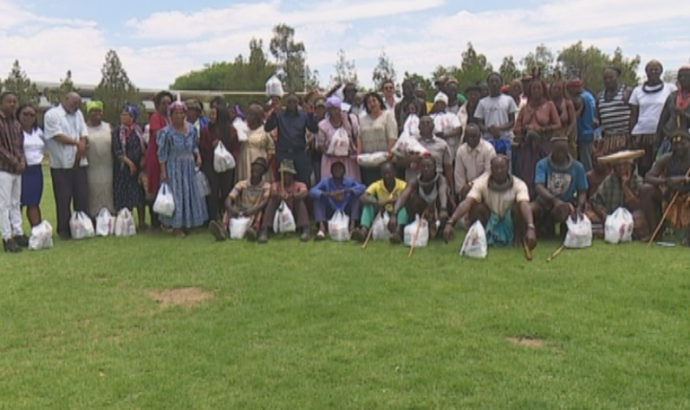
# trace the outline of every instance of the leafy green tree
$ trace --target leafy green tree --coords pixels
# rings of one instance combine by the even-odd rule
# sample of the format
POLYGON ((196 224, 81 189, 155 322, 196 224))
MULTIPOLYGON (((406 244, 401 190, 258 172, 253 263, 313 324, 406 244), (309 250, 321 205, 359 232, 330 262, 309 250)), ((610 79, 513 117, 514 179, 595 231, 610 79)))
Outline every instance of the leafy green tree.
POLYGON ((359 87, 359 83, 354 60, 347 60, 345 52, 343 49, 339 49, 337 53, 337 60, 334 66, 335 70, 335 75, 331 77, 331 85, 353 83, 359 87))
POLYGON ((396 72, 393 64, 390 60, 388 56, 386 55, 385 50, 382 50, 380 56, 379 54, 378 62, 372 73, 372 80, 374 84, 374 90, 381 90, 383 83, 388 80, 396 82, 396 72))
POLYGON ((70 92, 80 92, 74 85, 72 78, 72 73, 70 69, 66 73, 65 77, 61 79, 59 87, 55 89, 48 89, 44 90, 44 94, 47 98, 51 104, 55 104, 59 103, 66 94, 70 92))
POLYGON ((105 62, 102 69, 102 78, 99 84, 94 91, 93 100, 103 101, 104 106, 103 117, 105 121, 115 124, 119 122, 120 111, 126 102, 140 106, 140 112, 143 112, 139 91, 130 80, 117 54, 114 50, 109 50, 106 55, 105 62))
POLYGON ((273 28, 273 37, 270 42, 269 47, 270 52, 276 60, 276 66, 281 69, 279 76, 286 86, 288 91, 301 91, 305 89, 305 84, 308 80, 306 70, 306 51, 303 42, 296 42, 294 38, 295 30, 291 27, 284 24, 279 24, 273 28))
POLYGON ((571 78, 576 76, 581 78, 586 88, 595 93, 600 92, 603 88, 603 71, 607 66, 614 65, 620 69, 622 73, 620 77, 620 83, 632 86, 637 84, 639 80, 637 73, 640 62, 640 58, 637 54, 634 58, 628 58, 624 57, 620 48, 615 49, 613 56, 608 55, 596 47, 592 46, 585 49, 581 41, 560 51, 557 58, 557 66, 564 75, 564 77, 571 78))
POLYGON ((535 51, 529 53, 521 60, 521 64, 524 66, 527 73, 531 74, 534 69, 540 70, 543 79, 549 78, 553 74, 554 68, 554 62, 555 60, 553 52, 543 44, 541 44, 536 47, 535 51))
POLYGON ((432 100, 436 91, 433 83, 432 79, 428 78, 416 73, 410 73, 406 71, 404 74, 404 81, 410 80, 417 86, 422 87, 425 91, 427 101, 428 100, 432 100))
POLYGON ((501 75, 505 83, 509 83, 514 80, 521 78, 521 73, 517 66, 516 61, 515 63, 514 58, 512 55, 504 57, 498 71, 501 75))
POLYGON ((33 105, 38 105, 40 98, 39 92, 35 84, 28 77, 26 73, 22 70, 18 60, 15 60, 8 77, 3 84, 4 90, 13 92, 17 95, 18 103, 21 104, 29 103, 33 105))

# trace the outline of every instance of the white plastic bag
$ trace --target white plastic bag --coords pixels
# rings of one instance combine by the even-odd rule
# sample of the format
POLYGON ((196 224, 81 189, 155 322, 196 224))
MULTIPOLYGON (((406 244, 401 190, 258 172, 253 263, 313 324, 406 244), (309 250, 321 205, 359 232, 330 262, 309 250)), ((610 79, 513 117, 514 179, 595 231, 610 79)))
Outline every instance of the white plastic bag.
POLYGON ((162 183, 160 187, 153 207, 153 211, 158 214, 168 217, 172 217, 174 213, 175 207, 174 198, 171 192, 169 187, 166 183, 162 183))
POLYGON ((266 91, 266 95, 269 97, 275 96, 282 97, 284 93, 282 84, 279 78, 275 74, 268 79, 265 85, 266 91))
POLYGON ((410 247, 413 241, 415 233, 416 233, 420 223, 421 223, 417 237, 414 247, 416 248, 425 247, 428 245, 429 238, 429 234, 428 221, 425 219, 420 219, 419 215, 416 215, 414 222, 408 225, 404 228, 404 245, 410 247))
POLYGON ((328 224, 329 235, 332 240, 338 242, 344 242, 350 240, 350 235, 349 226, 350 218, 341 211, 339 210, 334 213, 334 214, 328 224))
POLYGON ((415 138, 419 137, 420 134, 419 129, 419 122, 420 120, 418 115, 414 114, 409 115, 404 124, 403 128, 402 135, 411 136, 415 138))
POLYGON ((28 247, 32 250, 37 250, 48 249, 53 247, 53 241, 52 237, 53 229, 49 222, 44 220, 39 224, 31 229, 31 234, 29 239, 29 243, 28 247))
POLYGON ((471 258, 482 259, 486 258, 488 250, 488 246, 485 229, 484 228, 480 221, 476 221, 470 228, 465 237, 463 243, 460 253, 461 256, 466 256, 471 258))
POLYGON ((347 132, 344 127, 340 127, 333 135, 327 148, 326 153, 328 155, 339 157, 348 157, 350 150, 350 140, 348 136, 347 132))
POLYGON ((214 151, 214 169, 217 173, 221 173, 235 168, 236 164, 235 160, 231 153, 226 149, 222 142, 219 142, 214 151))
POLYGON ((577 221, 570 218, 566 221, 567 228, 567 232, 564 244, 565 248, 578 249, 589 247, 592 245, 592 227, 590 219, 586 216, 583 216, 583 218, 577 221))
POLYGON ((372 167, 377 167, 384 163, 388 158, 388 152, 374 152, 376 153, 363 154, 357 155, 357 161, 360 166, 374 168, 372 167))
POLYGON ((296 231, 296 225, 294 217, 291 211, 285 202, 286 201, 281 201, 281 202, 275 213, 273 224, 273 231, 276 233, 287 233, 296 231))
POLYGON ((620 207, 613 212, 613 214, 607 216, 605 223, 605 241, 609 243, 616 244, 624 242, 631 242, 634 226, 634 222, 632 214, 627 209, 620 207))
POLYGON ((237 217, 230 220, 229 226, 230 238, 233 239, 243 239, 248 229, 251 225, 253 219, 246 217, 237 217))
POLYGON ((207 196, 211 194, 211 189, 210 184, 206 176, 199 168, 195 168, 196 173, 195 174, 196 182, 199 192, 199 194, 203 197, 207 196))
POLYGON ((375 220, 371 228, 372 230, 372 239, 376 241, 377 240, 389 240, 391 235, 388 226, 390 219, 390 217, 387 212, 383 212, 381 216, 375 220))
POLYGON ((93 237, 95 236, 95 233, 92 221, 84 212, 79 211, 74 213, 71 218, 69 223, 70 227, 71 235, 73 239, 83 239, 93 237))
POLYGON ((245 121, 243 120, 239 117, 237 117, 233 122, 233 126, 237 132, 239 142, 244 142, 248 141, 249 129, 245 121))
POLYGON ((392 150, 393 154, 399 157, 407 157, 413 154, 417 154, 422 155, 430 153, 417 139, 412 136, 406 135, 401 135, 398 139, 394 146, 392 150))
POLYGON ((114 232, 115 236, 132 236, 136 235, 136 227, 133 216, 129 209, 125 208, 119 211, 115 224, 115 230, 114 232))
POLYGON ((98 236, 105 237, 114 233, 115 227, 115 219, 107 208, 102 208, 97 215, 96 220, 96 235, 98 236))

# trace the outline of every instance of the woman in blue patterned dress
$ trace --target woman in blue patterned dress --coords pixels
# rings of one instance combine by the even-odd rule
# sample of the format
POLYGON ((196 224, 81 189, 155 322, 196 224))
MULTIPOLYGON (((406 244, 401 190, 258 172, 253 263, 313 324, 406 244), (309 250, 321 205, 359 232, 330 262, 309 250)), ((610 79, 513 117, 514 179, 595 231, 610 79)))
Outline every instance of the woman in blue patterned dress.
POLYGON ((178 237, 184 237, 188 229, 201 226, 208 218, 205 199, 201 194, 196 183, 195 172, 195 166, 201 166, 201 159, 198 146, 199 138, 196 128, 185 120, 187 108, 183 103, 178 101, 169 106, 171 124, 159 132, 156 139, 158 146, 158 155, 161 171, 161 181, 168 184, 174 199, 175 209, 172 217, 160 216, 161 223, 173 229, 173 234, 178 237))
POLYGON ((126 208, 131 211, 136 207, 138 216, 140 230, 148 229, 145 224, 144 191, 139 182, 139 175, 145 168, 144 152, 145 153, 143 132, 136 122, 138 111, 135 105, 127 104, 123 107, 120 117, 120 125, 113 130, 111 141, 113 160, 113 198, 116 211, 126 208))

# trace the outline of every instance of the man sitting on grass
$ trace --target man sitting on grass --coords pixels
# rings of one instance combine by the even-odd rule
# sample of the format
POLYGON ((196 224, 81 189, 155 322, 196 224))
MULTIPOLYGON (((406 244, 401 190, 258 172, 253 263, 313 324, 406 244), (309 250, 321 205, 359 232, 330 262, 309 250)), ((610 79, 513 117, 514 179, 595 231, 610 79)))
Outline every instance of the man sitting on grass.
POLYGON ((640 196, 643 209, 650 229, 654 230, 659 222, 659 215, 671 205, 671 199, 675 196, 675 192, 679 194, 666 218, 674 228, 680 231, 686 230, 682 243, 683 246, 690 246, 690 179, 686 177, 690 164, 690 134, 682 129, 673 133, 671 137, 672 149, 671 153, 666 154, 657 160, 645 177, 645 184, 642 188, 640 196))
POLYGON ((285 203, 292 213, 297 227, 301 233, 300 240, 304 242, 310 240, 310 222, 305 200, 308 194, 307 186, 303 183, 295 180, 296 171, 292 160, 285 160, 281 163, 278 171, 281 178, 281 182, 276 182, 271 185, 271 196, 265 209, 262 226, 259 234, 258 243, 267 243, 268 239, 268 230, 272 228, 275 216, 282 202, 285 201, 285 203))
POLYGON ((214 221, 209 222, 209 230, 216 240, 221 241, 226 240, 228 236, 228 227, 231 218, 242 217, 247 217, 252 219, 252 223, 245 233, 247 239, 251 241, 256 240, 257 231, 261 225, 262 213, 268 202, 271 190, 271 184, 264 181, 263 177, 268 170, 268 162, 263 158, 257 158, 251 165, 251 175, 249 180, 239 181, 235 186, 226 200, 226 210, 221 224, 214 221))
POLYGON ((486 230, 488 246, 508 246, 512 244, 522 247, 522 241, 526 240, 528 247, 533 250, 536 245, 536 235, 530 203, 528 187, 523 181, 508 174, 509 161, 506 156, 500 155, 491 160, 491 168, 490 175, 483 175, 475 181, 469 193, 446 223, 444 231, 444 238, 447 243, 453 238, 455 222, 469 213, 470 225, 479 219, 486 230))
MULTIPOLYGON (((381 165, 381 171, 382 179, 370 185, 360 199, 360 203, 364 205, 360 223, 361 227, 353 232, 352 238, 357 241, 364 242, 374 221, 375 215, 382 216, 384 212, 391 214, 395 203, 406 187, 406 182, 396 178, 396 170, 394 164, 387 162, 381 165)), ((400 226, 405 226, 408 221, 408 216, 404 207, 398 212, 397 221, 400 226)), ((397 231, 392 231, 390 241, 393 243, 401 243, 400 233, 397 231)))
MULTIPOLYGON (((555 223, 564 224, 568 218, 579 219, 584 213, 587 197, 588 185, 583 165, 570 156, 567 138, 552 138, 552 154, 537 162, 535 174, 535 190, 538 196, 531 204, 534 220, 540 233, 549 236, 553 236, 555 223)), ((565 235, 565 229, 561 229, 561 235, 565 235)))
POLYGON ((318 184, 311 188, 309 193, 313 200, 314 212, 314 218, 318 225, 318 230, 315 240, 320 241, 326 239, 326 221, 332 217, 336 211, 343 211, 350 219, 350 232, 354 229, 356 220, 359 219, 359 197, 362 195, 366 188, 363 184, 349 177, 345 177, 345 167, 342 162, 336 161, 331 166, 331 177, 322 179, 318 184))
POLYGON ((593 227, 599 226, 600 237, 603 235, 603 229, 607 216, 613 213, 618 208, 623 207, 631 212, 635 224, 634 236, 639 239, 649 236, 649 229, 640 205, 640 191, 643 185, 643 179, 634 170, 634 160, 644 155, 644 151, 623 151, 607 156, 597 158, 598 163, 612 166, 613 172, 604 179, 590 199, 590 206, 587 210, 587 215, 592 222, 593 233, 597 233, 593 227))
POLYGON ((437 222, 443 226, 448 218, 448 185, 444 176, 436 172, 436 162, 432 156, 423 156, 420 161, 420 174, 414 179, 408 182, 405 189, 396 202, 389 223, 389 231, 399 233, 403 226, 399 226, 397 218, 402 209, 406 208, 408 216, 419 215, 429 220, 429 228, 430 238, 436 237, 438 230, 437 222))

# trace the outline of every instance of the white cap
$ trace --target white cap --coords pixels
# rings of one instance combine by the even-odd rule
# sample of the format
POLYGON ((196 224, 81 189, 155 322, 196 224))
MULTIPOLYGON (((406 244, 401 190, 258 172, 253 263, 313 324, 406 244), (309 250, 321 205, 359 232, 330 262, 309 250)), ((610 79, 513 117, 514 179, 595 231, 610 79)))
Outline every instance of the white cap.
POLYGON ((445 93, 441 92, 438 92, 434 99, 434 103, 441 101, 445 103, 446 104, 448 104, 449 100, 447 95, 445 93))

